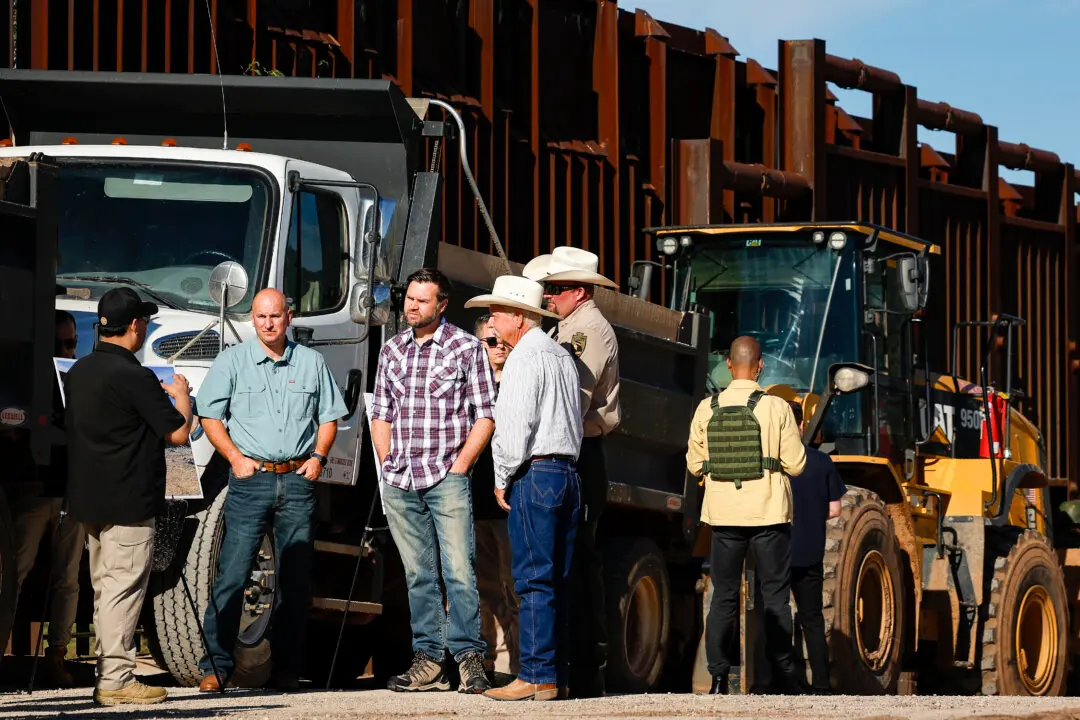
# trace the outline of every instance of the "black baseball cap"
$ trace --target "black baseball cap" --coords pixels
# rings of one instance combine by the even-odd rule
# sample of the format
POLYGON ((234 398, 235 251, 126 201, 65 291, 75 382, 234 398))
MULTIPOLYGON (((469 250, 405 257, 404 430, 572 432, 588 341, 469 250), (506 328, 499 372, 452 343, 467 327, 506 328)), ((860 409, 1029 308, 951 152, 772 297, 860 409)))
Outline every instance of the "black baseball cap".
POLYGON ((128 287, 120 287, 109 290, 100 298, 97 313, 100 326, 112 328, 128 326, 135 318, 154 316, 160 308, 154 303, 143 301, 135 291, 128 287))

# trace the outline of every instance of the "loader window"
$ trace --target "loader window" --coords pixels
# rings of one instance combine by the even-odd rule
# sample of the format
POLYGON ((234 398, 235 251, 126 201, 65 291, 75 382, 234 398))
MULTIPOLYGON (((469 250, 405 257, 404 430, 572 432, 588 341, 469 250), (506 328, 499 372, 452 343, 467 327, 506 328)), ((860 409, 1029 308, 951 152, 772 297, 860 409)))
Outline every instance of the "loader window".
POLYGON ((298 315, 320 314, 341 308, 345 298, 348 268, 346 210, 339 194, 320 190, 304 190, 294 195, 292 214, 284 265, 284 291, 298 315))

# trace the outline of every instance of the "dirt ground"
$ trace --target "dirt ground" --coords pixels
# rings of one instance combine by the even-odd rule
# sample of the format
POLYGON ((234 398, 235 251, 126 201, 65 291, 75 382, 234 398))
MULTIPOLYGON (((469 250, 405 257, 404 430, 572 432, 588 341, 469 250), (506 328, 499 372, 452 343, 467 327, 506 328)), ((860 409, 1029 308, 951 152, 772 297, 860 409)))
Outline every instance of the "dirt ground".
POLYGON ((482 718, 505 717, 596 718, 783 718, 787 720, 798 718, 907 718, 927 720, 975 717, 992 718, 1030 717, 1051 720, 1080 719, 1080 698, 865 697, 806 698, 766 696, 646 695, 609 697, 601 699, 536 703, 502 703, 475 696, 466 696, 453 692, 406 695, 383 690, 326 692, 314 690, 285 695, 266 691, 229 691, 225 696, 200 694, 192 689, 170 689, 170 698, 156 706, 99 708, 92 704, 89 688, 69 691, 0 696, 0 718, 86 718, 93 717, 164 718, 225 717, 247 720, 280 720, 298 718, 317 720, 348 720, 363 718, 482 718))

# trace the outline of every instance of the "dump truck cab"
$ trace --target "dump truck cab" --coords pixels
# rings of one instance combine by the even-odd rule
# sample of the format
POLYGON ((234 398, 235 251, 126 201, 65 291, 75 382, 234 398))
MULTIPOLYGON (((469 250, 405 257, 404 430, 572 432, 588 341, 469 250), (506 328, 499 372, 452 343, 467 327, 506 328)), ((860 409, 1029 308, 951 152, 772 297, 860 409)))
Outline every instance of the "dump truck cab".
MULTIPOLYGON (((733 338, 749 334, 761 343, 764 364, 759 382, 769 392, 802 405, 804 442, 830 454, 849 489, 839 518, 828 523, 823 602, 833 664, 833 685, 847 692, 912 691, 919 676, 931 687, 943 679, 971 689, 1002 694, 1057 694, 1063 689, 1067 668, 1067 603, 1061 568, 1054 555, 1043 441, 1038 429, 1011 404, 1012 353, 1021 319, 1005 315, 958 324, 951 335, 980 349, 980 373, 973 381, 929 366, 930 344, 943 342, 931 292, 931 257, 941 253, 936 245, 883 227, 861 223, 806 223, 794 224, 652 228, 661 262, 637 264, 634 284, 640 296, 646 294, 656 264, 664 268, 664 301, 673 309, 703 315, 711 338, 707 385, 715 393, 732 381, 724 360, 733 338), (992 355, 1001 364, 996 373, 1006 384, 990 382, 988 369, 992 355), (1006 628, 1009 636, 986 635, 988 628, 1006 628)), ((753 604, 743 609, 748 629, 743 642, 747 687, 762 662, 753 604)))

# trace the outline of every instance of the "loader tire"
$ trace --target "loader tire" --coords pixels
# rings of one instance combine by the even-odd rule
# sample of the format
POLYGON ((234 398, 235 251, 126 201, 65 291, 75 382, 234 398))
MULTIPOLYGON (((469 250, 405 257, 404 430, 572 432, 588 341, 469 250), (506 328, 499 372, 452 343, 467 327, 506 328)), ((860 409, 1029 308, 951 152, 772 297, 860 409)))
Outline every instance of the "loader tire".
POLYGON ((668 650, 671 594, 666 563, 659 549, 653 541, 645 538, 624 538, 609 541, 605 565, 609 646, 605 680, 609 690, 627 693, 643 693, 655 690, 660 680, 668 650))
POLYGON ((904 622, 902 566, 892 521, 881 498, 874 492, 852 486, 842 499, 840 516, 828 521, 823 566, 823 615, 830 657, 831 685, 839 691, 848 694, 892 694, 896 692, 901 669, 904 622))
POLYGON ((982 637, 983 643, 980 667, 982 675, 982 695, 1064 696, 1069 671, 1068 636, 1069 609, 1063 573, 1057 558, 1046 537, 1033 531, 1024 531, 1006 553, 993 558, 993 569, 982 637))
POLYGON ((4 491, 0 488, 0 658, 2 658, 12 627, 15 615, 17 598, 17 573, 13 521, 4 491))
MULTIPOLYGON (((198 612, 198 622, 202 623, 209 602, 218 566, 218 555, 225 530, 224 506, 228 491, 226 487, 220 492, 211 505, 191 518, 198 523, 185 557, 178 557, 174 562, 177 567, 166 587, 153 597, 153 623, 156 647, 167 669, 180 686, 198 686, 203 675, 197 664, 204 654, 202 639, 179 573, 184 573, 198 612)), ((262 687, 270 677, 271 667, 268 634, 272 606, 256 619, 254 624, 242 624, 235 652, 235 668, 229 682, 238 687, 262 687)), ((263 541, 263 552, 269 549, 270 559, 262 564, 273 564, 273 539, 268 536, 263 541)))

